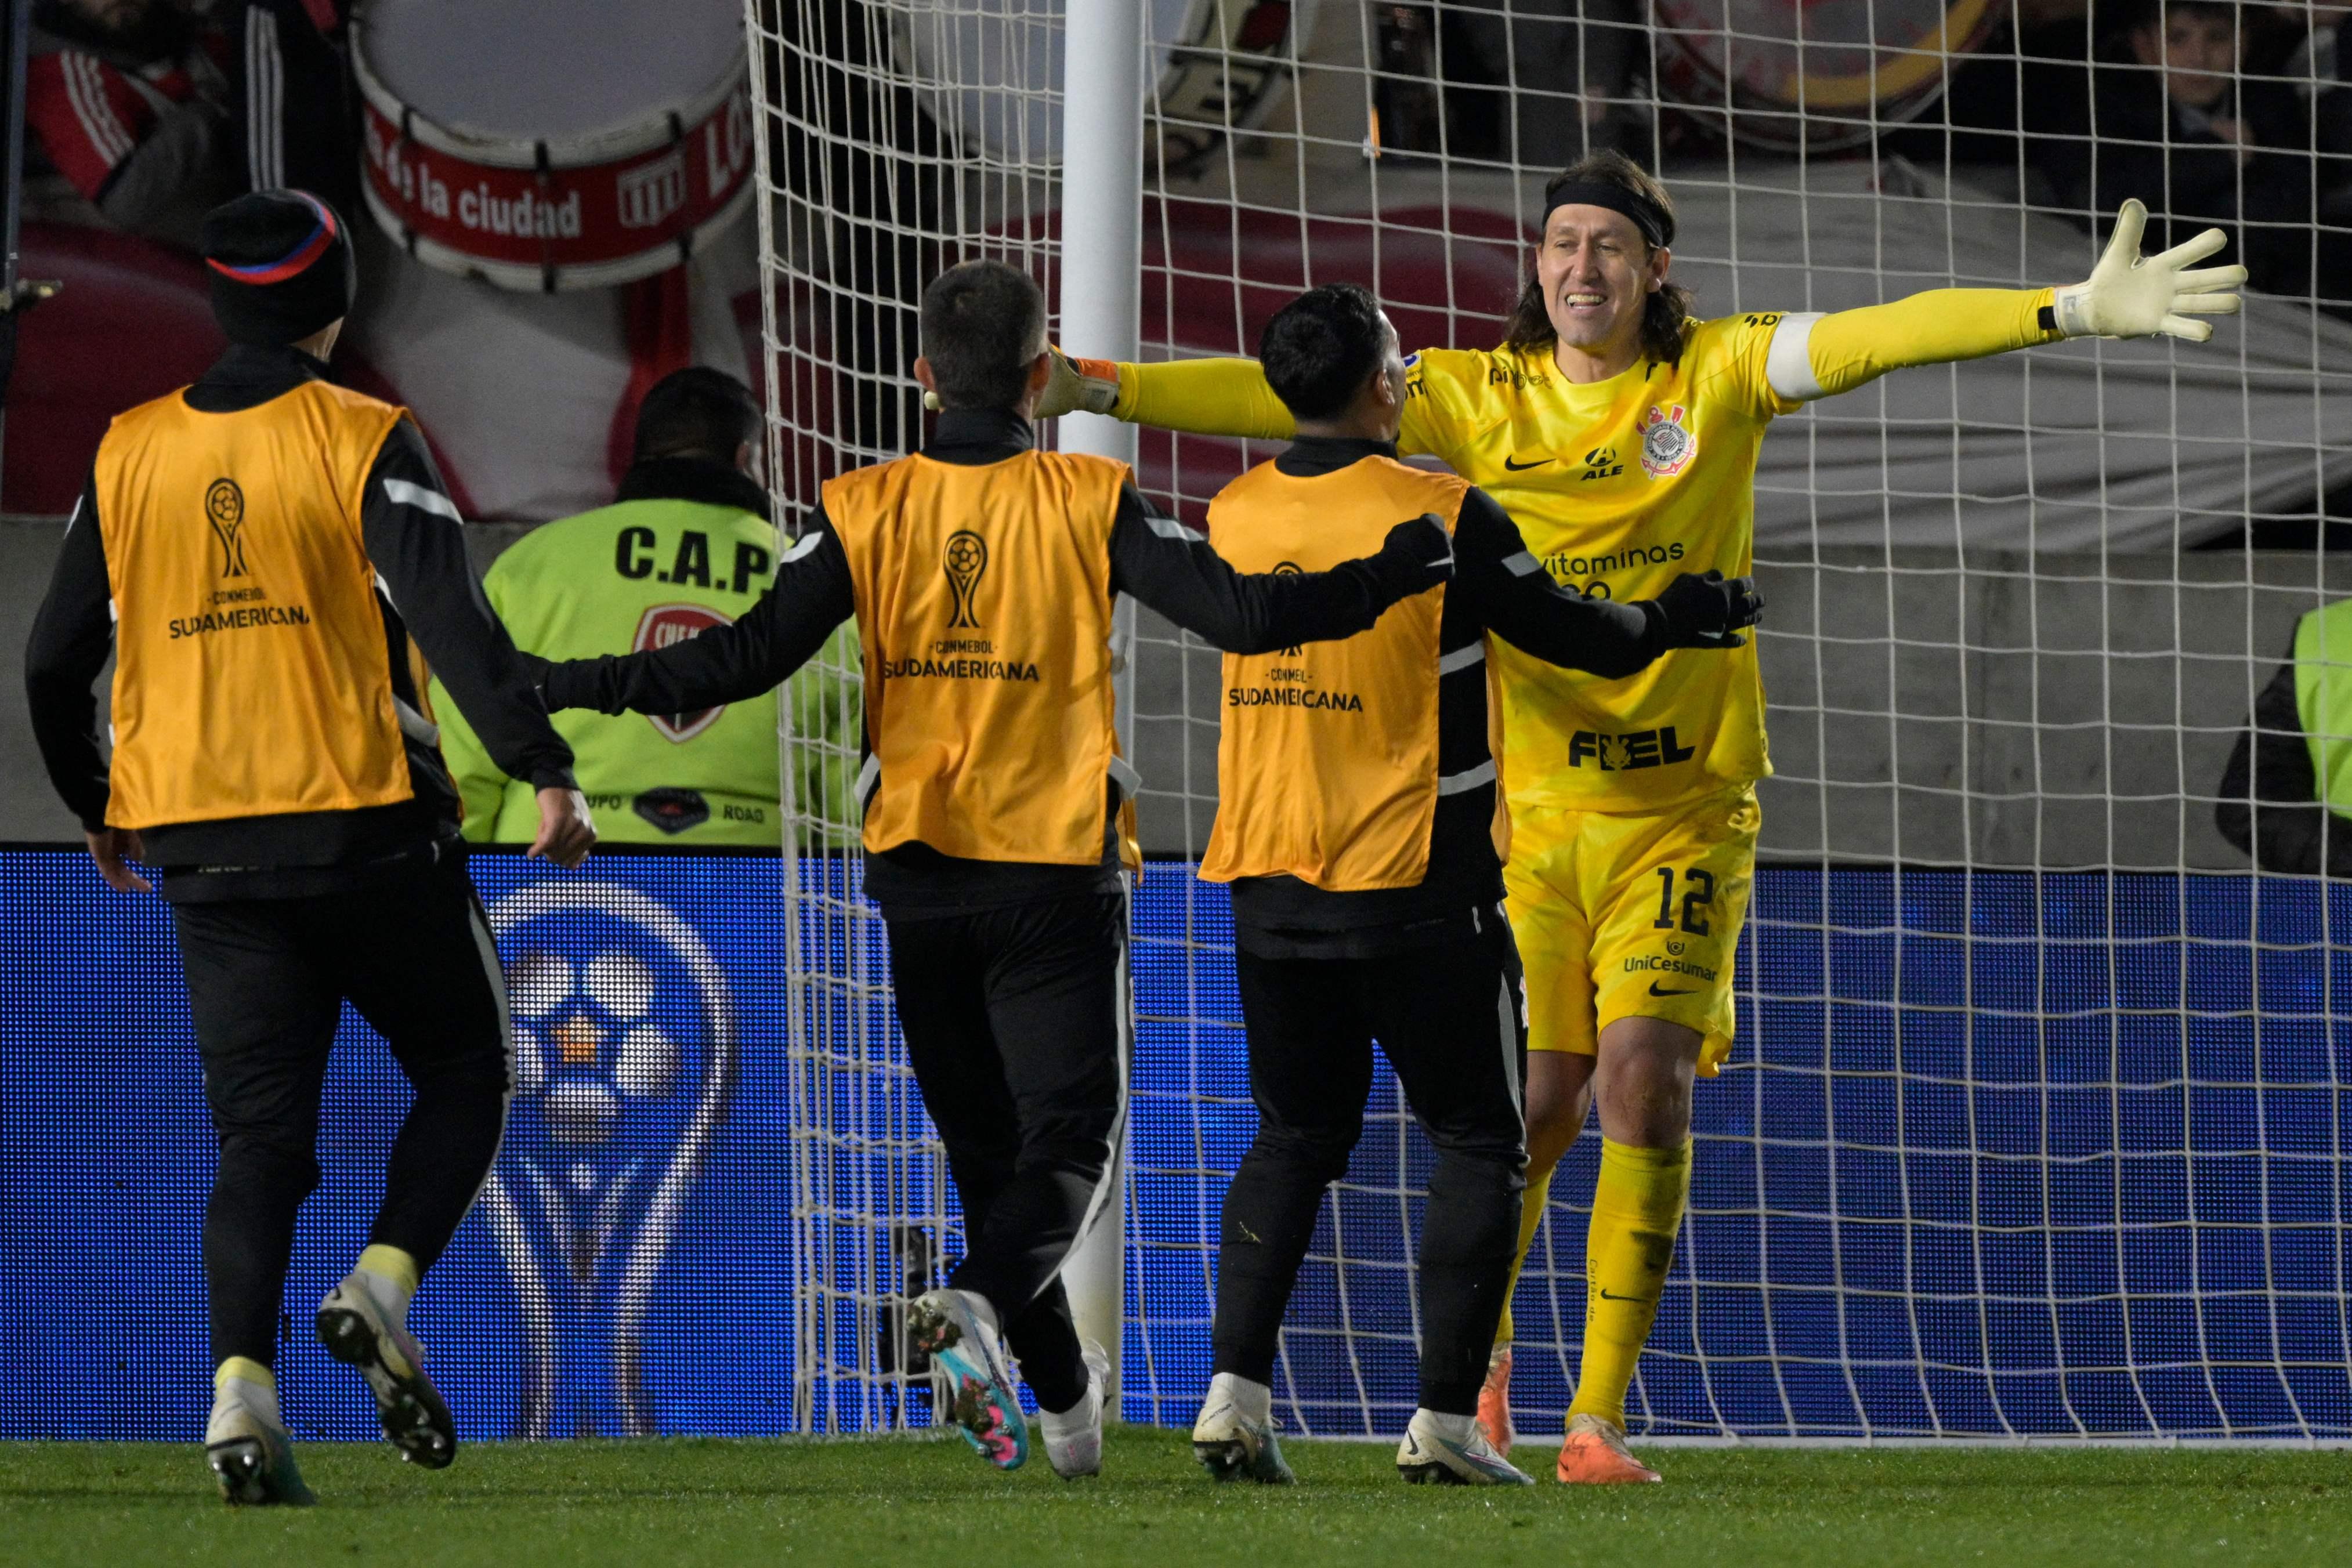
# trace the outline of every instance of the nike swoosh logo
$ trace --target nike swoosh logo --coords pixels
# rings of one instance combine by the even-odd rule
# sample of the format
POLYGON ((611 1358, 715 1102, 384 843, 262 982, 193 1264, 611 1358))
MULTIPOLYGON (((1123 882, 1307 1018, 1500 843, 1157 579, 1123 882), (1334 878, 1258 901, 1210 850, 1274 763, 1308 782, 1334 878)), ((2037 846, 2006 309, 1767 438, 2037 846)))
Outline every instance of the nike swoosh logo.
POLYGON ((1549 457, 1525 464, 1519 463, 1507 456, 1504 463, 1506 469, 1513 472, 1523 471, 1546 465, 1555 460, 1549 457))
POLYGON ((1647 1302, 1650 1298, 1613 1294, 1604 1287, 1599 1291, 1600 1299, 1606 1301, 1626 1302, 1647 1302))
POLYGON ((1662 988, 1654 980, 1649 987, 1650 995, 1660 998, 1692 994, 1697 994, 1697 988, 1662 988))

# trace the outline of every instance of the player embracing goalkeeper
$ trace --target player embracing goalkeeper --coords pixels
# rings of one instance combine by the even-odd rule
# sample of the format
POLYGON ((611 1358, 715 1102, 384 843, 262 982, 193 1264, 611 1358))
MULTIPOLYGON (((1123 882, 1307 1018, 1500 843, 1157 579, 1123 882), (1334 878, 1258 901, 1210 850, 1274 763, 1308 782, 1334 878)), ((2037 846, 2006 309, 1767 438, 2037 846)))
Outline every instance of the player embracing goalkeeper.
MULTIPOLYGON (((1755 786, 1769 770, 1757 651, 1671 653, 1624 676, 1563 669, 1498 641, 1491 648, 1503 740, 1498 763, 1512 830, 1505 882, 1528 1001, 1528 1174, 1516 1258, 1522 1261, 1546 1210, 1551 1175, 1597 1103, 1602 1143, 1588 1236, 1582 1364, 1555 1474, 1568 1484, 1657 1481, 1626 1445, 1625 1397, 1665 1284, 1690 1186, 1694 1080, 1716 1075, 1734 1045, 1733 969, 1761 823, 1755 786)), ((1413 354, 1397 449, 1438 457, 1500 504, 1551 576, 1588 596, 1626 601, 1656 596, 1682 573, 1751 571, 1756 453, 1772 419, 1904 366, 1962 361, 2082 336, 2210 338, 2203 315, 2235 313, 2242 267, 2197 267, 2226 242, 2215 229, 2151 258, 2137 255, 2146 210, 2127 202, 2088 280, 2055 289, 1934 289, 1887 304, 1839 312, 1694 317, 1692 295, 1670 280, 1675 215, 1665 188, 1622 153, 1585 158, 1548 183, 1532 270, 1498 348, 1413 354)), ((1057 357, 1040 415, 1082 409, 1179 431, 1280 440, 1295 426, 1256 361, 1223 358, 1139 366, 1057 357)), ((1496 1450, 1508 1452, 1511 1323, 1506 1305, 1478 1406, 1479 1425, 1496 1450)))

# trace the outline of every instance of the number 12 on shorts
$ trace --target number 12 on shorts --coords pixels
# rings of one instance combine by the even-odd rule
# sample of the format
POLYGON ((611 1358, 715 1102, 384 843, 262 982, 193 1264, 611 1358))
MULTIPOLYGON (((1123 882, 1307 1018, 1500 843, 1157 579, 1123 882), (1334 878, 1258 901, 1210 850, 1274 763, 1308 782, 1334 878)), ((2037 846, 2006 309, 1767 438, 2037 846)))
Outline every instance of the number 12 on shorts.
MULTIPOLYGON (((1709 926, 1704 913, 1715 896, 1715 878, 1711 872, 1694 866, 1681 873, 1685 890, 1680 901, 1679 930, 1687 935, 1702 936, 1709 935, 1709 926)), ((1663 865, 1656 870, 1662 884, 1658 917, 1653 922, 1654 929, 1675 930, 1675 868, 1663 865)))

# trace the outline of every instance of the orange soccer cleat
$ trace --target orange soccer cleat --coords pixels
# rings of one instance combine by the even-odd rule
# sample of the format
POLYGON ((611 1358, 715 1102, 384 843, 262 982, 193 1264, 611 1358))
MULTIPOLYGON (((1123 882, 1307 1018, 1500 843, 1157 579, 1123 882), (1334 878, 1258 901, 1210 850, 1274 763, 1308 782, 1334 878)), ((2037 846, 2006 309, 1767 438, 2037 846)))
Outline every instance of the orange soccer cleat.
POLYGON ((1490 1358, 1489 1369, 1478 1397, 1475 1416, 1477 1426, 1498 1455, 1507 1457, 1516 1437, 1510 1414, 1509 1392, 1512 1350, 1507 1344, 1496 1348, 1490 1358))
POLYGON ((1598 1485, 1660 1482, 1663 1477, 1640 1463, 1629 1451, 1622 1431, 1598 1416, 1580 1413, 1570 1417, 1557 1465, 1557 1479, 1565 1485, 1598 1485))

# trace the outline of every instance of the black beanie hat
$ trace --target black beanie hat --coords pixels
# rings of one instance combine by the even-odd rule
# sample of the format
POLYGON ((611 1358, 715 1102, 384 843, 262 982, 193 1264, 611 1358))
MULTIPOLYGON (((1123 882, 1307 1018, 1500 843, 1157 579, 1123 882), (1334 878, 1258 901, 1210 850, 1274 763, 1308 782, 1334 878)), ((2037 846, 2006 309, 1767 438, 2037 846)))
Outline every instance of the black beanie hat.
POLYGON ((330 204, 305 192, 281 189, 249 193, 215 208, 203 220, 200 246, 210 272, 213 310, 226 335, 236 343, 271 347, 290 345, 314 334, 347 314, 356 295, 356 261, 345 226, 330 204))

